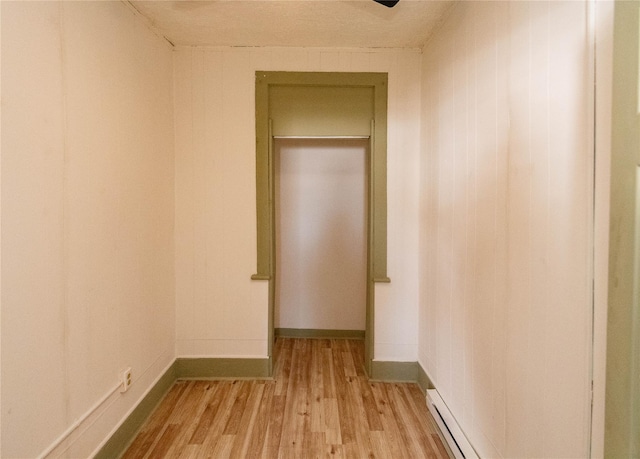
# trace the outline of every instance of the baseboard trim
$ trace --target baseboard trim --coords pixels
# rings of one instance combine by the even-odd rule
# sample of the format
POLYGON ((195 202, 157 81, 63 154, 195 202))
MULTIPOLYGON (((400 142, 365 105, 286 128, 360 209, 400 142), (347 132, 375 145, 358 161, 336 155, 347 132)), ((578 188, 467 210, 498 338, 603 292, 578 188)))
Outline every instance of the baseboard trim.
POLYGON ((428 389, 436 388, 430 378, 419 362, 407 362, 385 361, 372 361, 372 374, 370 379, 380 381, 384 381, 413 382, 417 383, 425 394, 428 389))
POLYGON ((120 457, 127 449, 151 414, 162 400, 176 380, 176 366, 174 361, 165 372, 152 387, 115 432, 105 443, 94 457, 94 459, 108 459, 120 457))
POLYGON ((270 377, 269 370, 269 358, 176 358, 176 375, 177 379, 227 378, 266 378, 270 377))
POLYGON ((390 381, 405 382, 418 382, 418 368, 419 366, 417 362, 376 361, 375 360, 371 362, 371 372, 370 379, 378 381, 390 381))
POLYGON ((275 328, 274 331, 276 337, 301 338, 313 338, 336 339, 365 339, 365 330, 343 330, 321 329, 306 329, 284 328, 275 328))
POLYGON ((435 386, 428 375, 419 362, 417 362, 418 369, 417 374, 417 383, 420 387, 422 391, 426 394, 426 391, 430 389, 435 389, 435 386))

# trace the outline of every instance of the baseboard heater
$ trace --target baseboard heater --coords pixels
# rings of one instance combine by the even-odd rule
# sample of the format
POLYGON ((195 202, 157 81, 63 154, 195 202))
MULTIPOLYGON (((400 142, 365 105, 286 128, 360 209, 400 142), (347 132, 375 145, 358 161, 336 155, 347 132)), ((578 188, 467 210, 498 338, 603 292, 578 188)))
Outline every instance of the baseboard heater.
POLYGON ((436 389, 431 389, 427 391, 427 403, 429 410, 437 423, 450 450, 456 459, 478 459, 478 456, 462 431, 436 389))

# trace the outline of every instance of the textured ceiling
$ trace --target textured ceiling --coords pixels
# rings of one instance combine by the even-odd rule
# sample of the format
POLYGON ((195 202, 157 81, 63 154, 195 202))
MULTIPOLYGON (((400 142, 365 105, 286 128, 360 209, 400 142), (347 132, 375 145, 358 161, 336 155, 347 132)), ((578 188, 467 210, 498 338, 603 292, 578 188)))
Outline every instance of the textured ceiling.
POLYGON ((453 1, 402 0, 393 8, 388 8, 369 0, 253 0, 171 1, 135 1, 129 3, 148 19, 155 29, 175 45, 232 46, 275 46, 385 48, 418 48, 423 46, 434 29, 440 22, 453 1))

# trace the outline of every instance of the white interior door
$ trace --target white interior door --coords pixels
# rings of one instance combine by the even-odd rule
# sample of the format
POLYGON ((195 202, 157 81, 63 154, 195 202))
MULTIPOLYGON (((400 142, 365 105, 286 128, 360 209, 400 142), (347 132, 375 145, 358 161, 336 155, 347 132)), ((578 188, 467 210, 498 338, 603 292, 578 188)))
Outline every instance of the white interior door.
POLYGON ((366 305, 366 213, 367 191, 366 169, 368 139, 275 139, 276 248, 276 284, 274 318, 274 328, 337 330, 364 330, 366 305))

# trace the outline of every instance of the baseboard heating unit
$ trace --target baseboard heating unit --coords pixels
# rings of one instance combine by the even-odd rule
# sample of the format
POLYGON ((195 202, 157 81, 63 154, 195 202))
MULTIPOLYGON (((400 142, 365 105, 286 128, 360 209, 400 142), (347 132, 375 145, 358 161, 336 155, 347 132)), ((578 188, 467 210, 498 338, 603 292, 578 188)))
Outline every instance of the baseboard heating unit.
POLYGON ((458 425, 453 416, 438 393, 434 388, 427 391, 427 403, 429 410, 437 423, 450 450, 456 459, 478 459, 478 456, 458 425))

